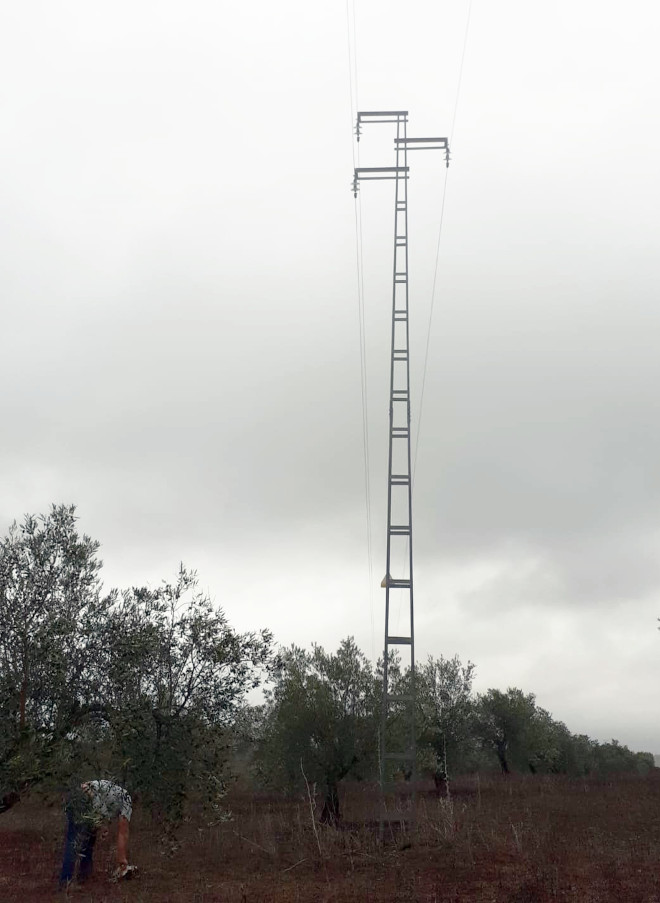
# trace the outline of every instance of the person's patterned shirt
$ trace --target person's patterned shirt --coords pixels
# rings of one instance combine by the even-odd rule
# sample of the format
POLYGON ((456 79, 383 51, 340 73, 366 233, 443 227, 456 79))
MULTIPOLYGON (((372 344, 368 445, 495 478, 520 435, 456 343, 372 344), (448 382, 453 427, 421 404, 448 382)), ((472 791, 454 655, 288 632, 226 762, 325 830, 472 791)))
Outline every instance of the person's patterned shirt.
POLYGON ((97 824, 110 820, 120 816, 130 821, 132 813, 132 799, 126 790, 120 786, 108 780, 95 780, 81 784, 81 788, 90 799, 91 804, 87 815, 97 824))

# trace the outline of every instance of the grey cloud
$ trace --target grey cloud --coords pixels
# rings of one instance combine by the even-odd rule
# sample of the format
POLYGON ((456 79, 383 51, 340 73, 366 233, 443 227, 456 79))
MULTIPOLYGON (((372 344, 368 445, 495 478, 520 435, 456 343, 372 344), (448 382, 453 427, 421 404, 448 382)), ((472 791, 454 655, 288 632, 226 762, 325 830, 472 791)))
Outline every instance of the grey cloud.
MULTIPOLYGON (((329 4, 217 8, 116 4, 108 15, 79 2, 57 12, 42 4, 37 19, 15 7, 0 38, 6 91, 2 103, 0 261, 2 305, 0 520, 4 523, 57 501, 77 502, 83 528, 102 539, 110 583, 158 580, 186 559, 244 627, 271 624, 282 641, 331 643, 349 632, 374 649, 367 579, 349 93, 344 16, 329 4)), ((551 652, 585 686, 616 661, 619 709, 651 679, 629 665, 639 649, 648 675, 655 674, 646 638, 659 576, 655 553, 660 509, 657 218, 657 72, 653 29, 609 6, 558 7, 541 21, 529 4, 513 2, 473 10, 449 174, 415 489, 417 589, 425 652, 472 655, 491 686, 507 681, 548 695, 559 716, 571 685, 552 682, 538 623, 559 636, 551 652), (586 647, 568 655, 564 631, 573 636, 578 615, 586 647), (632 625, 625 656, 613 642, 625 613, 632 625)), ((400 21, 369 2, 358 11, 361 107, 404 103, 411 111, 411 134, 446 134, 451 126, 466 10, 409 3, 406 21, 411 47, 401 43, 400 21)), ((381 635, 384 539, 392 198, 386 182, 361 192, 368 369, 376 638, 381 635)), ((414 160, 410 209, 413 425, 416 430, 444 172, 437 160, 414 160)), ((605 732, 612 702, 585 692, 570 711, 605 732)), ((361 164, 379 165, 392 148, 384 131, 360 143, 361 164)), ((623 727, 641 738, 642 702, 623 727)))

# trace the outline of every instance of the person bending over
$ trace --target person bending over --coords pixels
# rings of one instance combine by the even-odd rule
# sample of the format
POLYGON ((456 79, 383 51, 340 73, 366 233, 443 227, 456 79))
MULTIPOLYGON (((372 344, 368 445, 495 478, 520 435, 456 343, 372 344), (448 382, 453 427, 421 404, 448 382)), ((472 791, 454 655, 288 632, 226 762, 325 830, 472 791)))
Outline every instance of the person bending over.
POLYGON ((59 883, 61 888, 67 886, 73 880, 76 864, 79 860, 78 877, 81 882, 91 875, 93 866, 93 850, 99 828, 107 834, 106 823, 118 817, 117 854, 117 876, 122 877, 129 869, 127 856, 129 833, 129 824, 132 813, 132 800, 127 791, 119 785, 107 780, 95 780, 83 783, 70 794, 65 809, 67 817, 67 829, 63 862, 59 883))

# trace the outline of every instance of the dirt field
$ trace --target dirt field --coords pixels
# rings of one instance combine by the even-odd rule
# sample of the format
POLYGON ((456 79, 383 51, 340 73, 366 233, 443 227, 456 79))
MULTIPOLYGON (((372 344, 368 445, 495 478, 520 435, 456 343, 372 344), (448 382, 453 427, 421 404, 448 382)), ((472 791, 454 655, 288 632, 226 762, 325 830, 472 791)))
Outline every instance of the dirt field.
MULTIPOLYGON (((618 901, 622 903, 660 903, 660 771, 645 778, 619 778, 609 781, 546 778, 462 780, 455 782, 451 801, 439 800, 428 790, 419 794, 416 836, 396 822, 407 806, 405 799, 390 802, 391 825, 380 844, 374 788, 359 785, 343 788, 344 824, 342 831, 312 824, 309 800, 286 801, 275 797, 250 797, 234 792, 229 802, 234 819, 208 829, 189 821, 183 828, 179 849, 165 849, 147 816, 137 805, 132 824, 131 860, 139 866, 142 874, 131 883, 112 885, 107 877, 112 864, 111 840, 97 843, 94 880, 70 890, 69 899, 86 903, 110 901, 193 903, 327 903, 402 901, 472 903, 542 903, 546 901, 618 901)), ((63 842, 63 817, 58 805, 48 806, 35 796, 0 817, 0 902, 67 900, 55 889, 63 842)))

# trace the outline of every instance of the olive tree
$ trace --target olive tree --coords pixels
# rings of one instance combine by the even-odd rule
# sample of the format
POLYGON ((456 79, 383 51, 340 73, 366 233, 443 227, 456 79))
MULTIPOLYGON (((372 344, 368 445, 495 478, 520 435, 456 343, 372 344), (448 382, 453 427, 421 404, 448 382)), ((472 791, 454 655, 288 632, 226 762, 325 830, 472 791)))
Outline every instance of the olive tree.
POLYGON ((109 613, 103 628, 105 688, 98 707, 100 719, 107 729, 115 770, 129 786, 140 790, 165 822, 175 824, 182 815, 184 803, 191 793, 200 793, 205 802, 216 807, 223 790, 228 743, 227 735, 249 691, 259 685, 271 662, 272 636, 266 631, 239 634, 230 626, 225 615, 198 586, 197 576, 181 566, 176 580, 153 590, 142 588, 123 592, 109 613))
POLYGON ((197 789, 213 805, 221 794, 227 731, 249 691, 259 683, 270 662, 272 639, 268 631, 239 634, 230 626, 224 613, 198 588, 196 576, 182 567, 175 581, 158 587, 102 592, 99 543, 78 531, 74 506, 54 506, 46 516, 27 516, 21 524, 13 524, 0 544, 0 812, 15 804, 22 789, 49 778, 60 786, 85 774, 120 779, 133 789, 138 789, 169 824, 177 822, 186 798, 197 789))
POLYGON ((350 637, 340 643, 337 653, 328 653, 316 644, 310 653, 295 646, 282 651, 273 686, 267 693, 259 757, 262 770, 271 780, 294 787, 305 781, 320 783, 324 788, 324 806, 320 818, 328 823, 340 818, 339 782, 348 775, 363 777, 375 770, 380 703, 380 689, 371 664, 350 637))
POLYGON ((509 688, 506 693, 492 688, 478 697, 476 706, 475 731, 485 748, 495 752, 503 774, 509 774, 513 767, 527 767, 533 748, 533 737, 537 724, 537 710, 534 694, 525 694, 518 688, 509 688))
POLYGON ((99 543, 78 531, 75 506, 53 506, 47 515, 25 517, 21 523, 13 523, 0 543, 0 766, 2 780, 9 785, 27 784, 38 779, 78 716, 83 705, 98 684, 97 655, 99 645, 98 624, 102 622, 113 596, 103 596, 99 574, 102 564, 98 556, 99 543))
POLYGON ((434 769, 434 779, 438 788, 447 778, 448 774, 458 771, 467 757, 472 740, 473 701, 472 684, 475 667, 470 661, 464 666, 457 655, 450 659, 430 657, 416 669, 416 695, 418 710, 419 737, 418 744, 421 749, 428 748, 432 753, 434 769))

